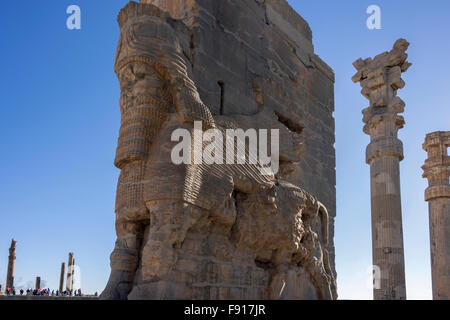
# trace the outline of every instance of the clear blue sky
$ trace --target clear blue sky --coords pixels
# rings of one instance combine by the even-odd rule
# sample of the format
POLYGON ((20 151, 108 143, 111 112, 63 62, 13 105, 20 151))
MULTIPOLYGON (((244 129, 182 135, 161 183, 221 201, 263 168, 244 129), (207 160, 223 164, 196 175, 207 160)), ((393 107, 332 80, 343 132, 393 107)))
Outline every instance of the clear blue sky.
MULTIPOLYGON (((2 46, 0 57, 2 62, 0 135, 1 139, 0 180, 0 284, 5 284, 8 250, 12 236, 18 241, 16 268, 16 286, 33 286, 35 276, 40 276, 52 288, 58 288, 60 265, 72 250, 81 271, 81 286, 85 292, 102 291, 109 275, 109 255, 114 245, 114 202, 118 171, 113 164, 120 120, 118 104, 119 86, 112 69, 119 32, 115 17, 127 0, 75 0, 41 1, 2 1, 0 13, 2 46), (82 30, 69 31, 66 27, 66 8, 72 4, 80 5, 82 12, 82 30)), ((450 29, 450 2, 443 0, 425 1, 350 0, 344 1, 324 0, 310 1, 290 0, 291 5, 309 22, 313 32, 316 51, 336 72, 337 203, 336 246, 339 294, 342 299, 371 299, 369 270, 371 258, 369 168, 364 162, 365 148, 370 138, 362 133, 362 110, 368 103, 360 94, 360 85, 351 83, 351 77, 355 72, 351 63, 358 58, 372 56, 391 48, 396 39, 403 36, 411 43, 409 54, 413 66, 405 75, 406 87, 398 93, 406 103, 406 127, 399 132, 405 148, 405 159, 401 165, 401 175, 408 298, 431 299, 431 287, 428 226, 428 210, 423 194, 427 184, 421 177, 425 153, 421 147, 426 133, 450 129, 450 94, 448 77, 450 73, 448 33, 450 29), (369 31, 366 27, 366 9, 373 3, 382 8, 382 30, 369 31)))

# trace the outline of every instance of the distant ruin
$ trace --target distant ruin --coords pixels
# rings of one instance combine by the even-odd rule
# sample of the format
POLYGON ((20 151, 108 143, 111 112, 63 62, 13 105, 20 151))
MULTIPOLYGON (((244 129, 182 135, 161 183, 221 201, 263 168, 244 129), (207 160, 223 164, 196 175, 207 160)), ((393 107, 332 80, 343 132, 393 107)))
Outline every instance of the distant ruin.
POLYGON ((423 177, 428 180, 429 186, 425 192, 425 199, 429 205, 430 244, 431 252, 432 281, 433 295, 433 300, 450 300, 450 155, 447 153, 450 146, 450 131, 442 131, 428 134, 423 145, 423 149, 427 152, 427 159, 422 167, 424 171, 423 177))
POLYGON ((14 274, 15 268, 16 252, 16 248, 17 242, 13 239, 12 238, 10 249, 9 248, 8 266, 7 273, 6 288, 14 288, 14 274))

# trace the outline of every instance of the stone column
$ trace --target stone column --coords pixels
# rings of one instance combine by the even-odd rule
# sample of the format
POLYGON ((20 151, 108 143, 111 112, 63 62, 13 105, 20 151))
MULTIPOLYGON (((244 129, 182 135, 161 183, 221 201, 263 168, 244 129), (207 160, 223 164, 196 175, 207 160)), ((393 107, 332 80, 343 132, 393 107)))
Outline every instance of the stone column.
POLYGON ((60 282, 59 288, 59 292, 62 292, 64 287, 64 283, 65 269, 65 265, 64 261, 61 265, 60 282))
POLYGON ((363 110, 364 132, 370 135, 371 141, 366 150, 366 162, 370 165, 371 187, 372 231, 372 242, 374 273, 374 300, 389 300, 406 299, 403 237, 400 186, 399 163, 403 158, 403 146, 397 135, 399 129, 403 128, 405 122, 402 116, 397 115, 403 113, 405 104, 397 95, 397 90, 403 88, 405 84, 400 76, 412 65, 406 61, 408 56, 405 52, 410 44, 406 40, 400 39, 395 44, 392 50, 378 55, 374 58, 359 59, 352 64, 359 72, 351 79, 355 82, 360 82, 362 89, 361 93, 370 101, 370 106, 363 110))
POLYGON ((66 290, 68 291, 72 291, 73 287, 72 288, 73 280, 73 264, 74 260, 73 257, 73 253, 69 253, 68 264, 67 273, 66 290))
POLYGON ((75 259, 73 259, 72 270, 72 280, 71 287, 73 291, 74 288, 74 282, 75 272, 75 268, 76 264, 75 259))
POLYGON ((40 289, 41 283, 41 279, 40 277, 36 277, 36 280, 35 289, 40 289))
POLYGON ((425 199, 429 205, 429 215, 430 237, 433 299, 438 300, 450 300, 450 181, 450 158, 448 153, 448 149, 450 145, 450 131, 444 132, 436 132, 427 135, 423 147, 428 153, 428 158, 422 167, 424 171, 423 177, 428 179, 429 185, 425 192, 425 199))
POLYGON ((12 238, 11 245, 9 251, 8 265, 7 274, 6 288, 11 288, 11 290, 14 286, 14 274, 16 255, 16 241, 12 238))

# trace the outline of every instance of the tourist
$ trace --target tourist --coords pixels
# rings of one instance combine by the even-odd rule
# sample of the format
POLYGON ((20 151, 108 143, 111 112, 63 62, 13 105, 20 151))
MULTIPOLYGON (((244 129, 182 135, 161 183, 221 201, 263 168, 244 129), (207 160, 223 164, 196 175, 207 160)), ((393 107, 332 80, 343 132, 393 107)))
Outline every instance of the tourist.
POLYGON ((22 289, 20 289, 20 295, 22 296, 24 294, 24 290, 22 289))

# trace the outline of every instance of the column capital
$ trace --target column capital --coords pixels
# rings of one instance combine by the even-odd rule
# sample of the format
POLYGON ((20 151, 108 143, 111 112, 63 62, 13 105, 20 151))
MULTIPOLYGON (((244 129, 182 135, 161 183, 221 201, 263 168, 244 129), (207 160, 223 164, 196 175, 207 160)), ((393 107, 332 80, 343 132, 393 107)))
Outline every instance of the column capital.
POLYGON ((450 131, 441 131, 427 134, 423 148, 427 153, 428 157, 425 161, 425 164, 421 167, 424 171, 423 178, 428 179, 429 185, 425 192, 425 199, 428 201, 438 198, 445 197, 450 198, 450 185, 449 181, 450 177, 450 158, 448 154, 448 149, 450 145, 450 131))
POLYGON ((391 51, 382 53, 373 58, 359 59, 353 63, 358 72, 352 77, 353 82, 359 82, 362 88, 361 94, 369 100, 370 106, 363 110, 364 132, 372 137, 387 136, 396 137, 398 130, 404 127, 405 122, 403 117, 399 115, 404 112, 405 103, 397 95, 397 91, 405 86, 405 83, 401 77, 403 72, 406 72, 411 65, 407 60, 408 56, 406 53, 409 43, 403 39, 398 39, 394 45, 391 51))

